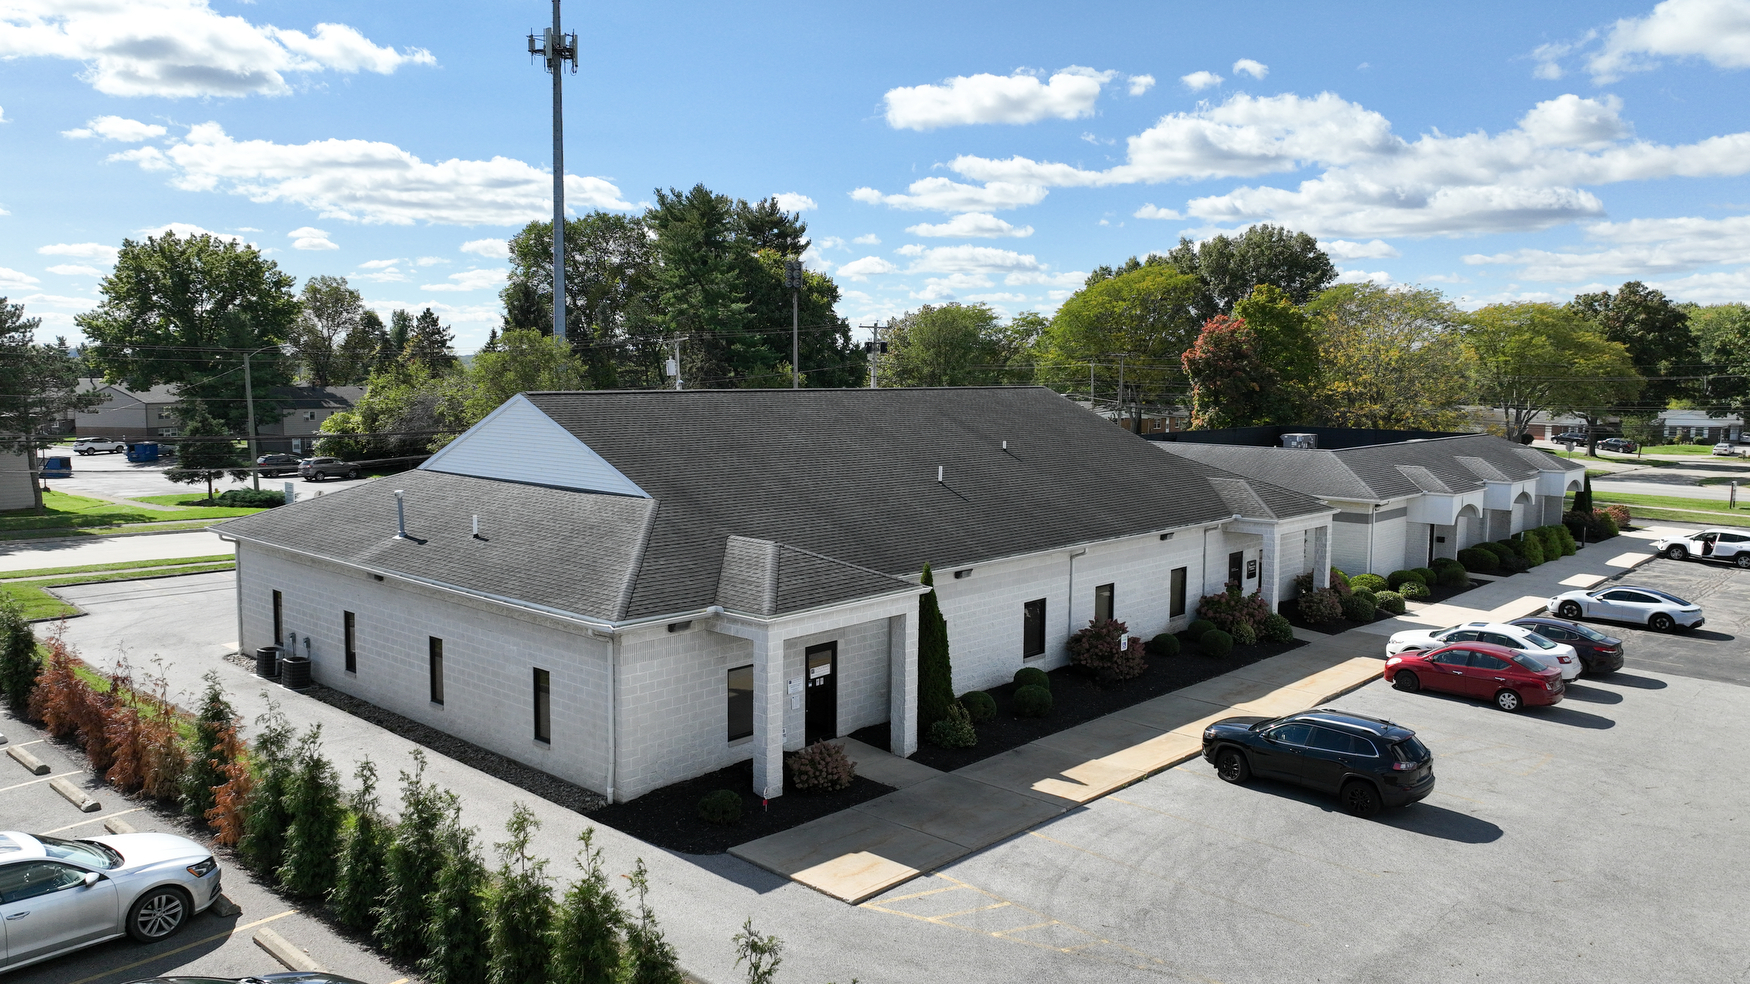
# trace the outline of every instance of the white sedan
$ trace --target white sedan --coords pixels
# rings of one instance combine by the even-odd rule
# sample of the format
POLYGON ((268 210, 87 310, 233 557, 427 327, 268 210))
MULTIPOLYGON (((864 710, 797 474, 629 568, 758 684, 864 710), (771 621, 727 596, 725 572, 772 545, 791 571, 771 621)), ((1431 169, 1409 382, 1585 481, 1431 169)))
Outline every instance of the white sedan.
POLYGON ((1583 664, 1573 646, 1551 640, 1526 627, 1511 624, 1475 621, 1457 626, 1435 630, 1406 630, 1393 634, 1388 640, 1386 651, 1388 658, 1409 650, 1428 650, 1459 642, 1483 642, 1498 645, 1524 653, 1560 670, 1564 681, 1573 680, 1581 674, 1583 664))
POLYGON ((208 849, 184 837, 158 833, 136 833, 72 840, 0 830, 0 971, 10 971, 127 934, 141 942, 157 942, 177 932, 191 916, 209 907, 220 894, 221 869, 208 849))
POLYGON ((1700 607, 1674 595, 1656 589, 1627 585, 1612 585, 1585 591, 1571 591, 1551 598, 1548 603, 1548 610, 1567 619, 1593 618, 1641 624, 1658 631, 1672 631, 1678 628, 1692 629, 1703 625, 1705 620, 1700 607))

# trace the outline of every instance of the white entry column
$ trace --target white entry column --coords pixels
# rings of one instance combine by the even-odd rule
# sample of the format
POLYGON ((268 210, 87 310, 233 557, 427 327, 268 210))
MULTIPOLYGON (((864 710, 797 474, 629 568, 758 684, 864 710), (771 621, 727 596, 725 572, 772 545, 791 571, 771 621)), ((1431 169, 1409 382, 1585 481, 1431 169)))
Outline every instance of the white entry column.
POLYGON ((902 757, 908 757, 918 750, 918 622, 914 606, 913 613, 888 618, 889 641, 890 751, 902 757))
POLYGON ((753 791, 764 798, 774 798, 783 794, 783 758, 785 735, 785 693, 783 635, 769 627, 753 637, 753 791))

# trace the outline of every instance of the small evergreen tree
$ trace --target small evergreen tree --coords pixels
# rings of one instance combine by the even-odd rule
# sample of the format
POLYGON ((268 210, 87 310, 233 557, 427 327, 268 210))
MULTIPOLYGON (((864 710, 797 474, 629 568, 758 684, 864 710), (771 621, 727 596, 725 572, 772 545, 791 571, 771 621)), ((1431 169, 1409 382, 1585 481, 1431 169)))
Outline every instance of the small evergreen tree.
POLYGON ((293 819, 287 808, 287 800, 296 767, 296 752, 293 745, 294 731, 276 703, 270 701, 267 712, 257 718, 259 733, 253 744, 256 768, 255 784, 248 797, 239 851, 254 870, 270 882, 274 882, 284 858, 287 831, 293 819))
POLYGON ((1590 475, 1584 477, 1582 490, 1576 492, 1573 511, 1589 514, 1593 512, 1593 493, 1590 475))
POLYGON ((544 872, 548 861, 530 856, 529 842, 541 823, 525 805, 517 802, 507 826, 510 839, 496 845, 501 858, 490 911, 490 959, 487 975, 488 984, 540 984, 547 980, 551 954, 550 928, 553 915, 553 892, 544 872))
POLYGON ((425 955, 417 963, 429 984, 478 984, 487 973, 489 950, 488 907, 489 873, 474 840, 474 831, 460 825, 456 796, 445 793, 445 805, 448 816, 438 835, 438 849, 442 859, 433 890, 426 898, 426 914, 423 929, 425 955))
POLYGON ((224 425, 210 415, 204 403, 192 401, 176 409, 181 437, 176 466, 166 470, 164 476, 171 481, 186 484, 206 483, 208 503, 213 499, 213 483, 231 469, 240 469, 243 465, 242 458, 224 425))
POLYGON ((366 928, 372 922, 372 908, 377 905, 386 888, 385 861, 394 832, 379 813, 379 801, 375 791, 378 779, 375 765, 367 758, 358 765, 354 773, 360 787, 350 796, 349 807, 351 826, 337 867, 335 887, 329 896, 330 910, 342 925, 355 929, 366 928))
POLYGON ((0 597, 0 695, 4 695, 6 706, 15 716, 23 718, 26 714, 41 666, 37 651, 37 642, 24 613, 21 602, 11 595, 0 597))
POLYGON ((551 984, 618 984, 624 959, 622 935, 627 925, 626 915, 613 891, 603 866, 601 851, 593 847, 593 828, 586 828, 579 837, 582 847, 576 859, 582 875, 566 893, 555 916, 552 929, 551 984))
POLYGON ((300 743, 296 753, 290 785, 284 804, 292 821, 286 833, 284 859, 278 870, 279 881, 291 895, 303 898, 325 898, 335 887, 346 812, 340 800, 338 773, 320 751, 320 724, 310 729, 300 743))
POLYGON ((629 891, 637 897, 637 919, 627 927, 627 955, 630 964, 627 984, 683 984, 684 980, 674 947, 666 941, 657 924, 656 917, 647 900, 648 886, 647 867, 639 857, 633 874, 627 876, 630 883, 629 891))
POLYGON ((225 768, 231 763, 224 750, 235 746, 222 740, 227 729, 236 729, 238 716, 227 698, 217 671, 209 671, 202 677, 206 684, 187 757, 189 763, 183 779, 182 797, 185 813, 195 817, 205 817, 215 804, 214 790, 230 780, 225 768))
POLYGON ((947 630, 933 586, 933 577, 930 566, 926 562, 920 581, 933 588, 919 598, 918 650, 919 666, 918 701, 919 731, 927 731, 935 722, 946 719, 955 700, 947 630))
POLYGON ((782 941, 775 936, 762 934, 753 928, 750 916, 745 921, 742 931, 731 938, 737 953, 736 966, 747 963, 747 984, 773 984, 777 969, 781 963, 782 941))
POLYGON ((412 753, 415 764, 414 773, 400 772, 402 808, 385 860, 385 889, 375 910, 374 936, 392 958, 407 964, 415 963, 425 952, 426 897, 435 889, 439 870, 443 865, 441 836, 444 818, 453 812, 454 794, 439 791, 422 778, 427 763, 422 749, 412 753))

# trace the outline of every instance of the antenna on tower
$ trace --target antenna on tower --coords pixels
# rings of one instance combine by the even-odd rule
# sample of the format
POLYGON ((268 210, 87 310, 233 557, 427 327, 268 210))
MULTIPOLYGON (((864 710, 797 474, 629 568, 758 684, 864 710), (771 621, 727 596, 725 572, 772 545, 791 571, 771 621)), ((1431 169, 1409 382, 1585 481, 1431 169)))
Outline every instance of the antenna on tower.
POLYGON ((561 28, 560 0, 552 0, 553 19, 551 28, 544 28, 539 38, 532 32, 527 37, 528 51, 532 58, 539 56, 553 79, 553 336, 562 340, 566 337, 566 302, 564 271, 564 189, 562 95, 563 68, 568 64, 573 75, 578 71, 578 46, 576 33, 564 34, 561 28))

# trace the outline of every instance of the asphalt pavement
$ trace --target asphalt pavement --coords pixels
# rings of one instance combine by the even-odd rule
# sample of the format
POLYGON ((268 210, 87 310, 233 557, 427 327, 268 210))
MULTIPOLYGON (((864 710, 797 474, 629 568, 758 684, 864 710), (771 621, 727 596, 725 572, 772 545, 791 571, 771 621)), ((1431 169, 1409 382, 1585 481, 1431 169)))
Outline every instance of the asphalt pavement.
POLYGON ((1684 632, 1660 633, 1639 627, 1599 622, 1593 627, 1624 640, 1625 669, 1630 672, 1649 671, 1750 688, 1750 653, 1744 644, 1750 635, 1750 573, 1727 563, 1696 560, 1677 561, 1660 558, 1622 577, 1620 583, 1641 585, 1669 592, 1701 606, 1707 622, 1700 628, 1684 632))
MULTIPOLYGON (((73 453, 70 444, 44 453, 72 456, 73 477, 65 479, 47 479, 50 489, 77 495, 82 494, 125 498, 206 492, 205 482, 194 485, 175 483, 164 477, 164 471, 174 465, 174 459, 162 459, 156 462, 130 463, 123 454, 78 455, 73 453)), ((303 481, 295 475, 260 478, 260 488, 281 491, 289 481, 300 498, 330 488, 370 479, 347 480, 342 478, 331 478, 319 483, 303 481)), ((215 492, 253 487, 253 481, 232 479, 228 475, 214 483, 215 492)))

